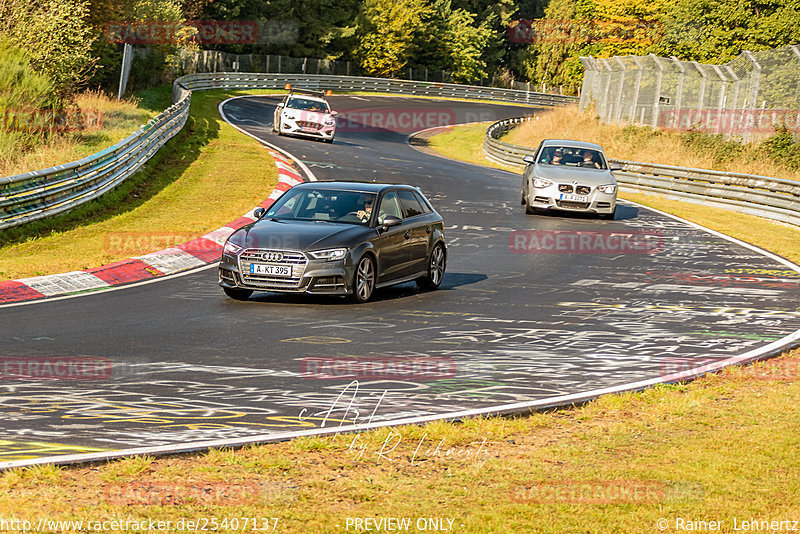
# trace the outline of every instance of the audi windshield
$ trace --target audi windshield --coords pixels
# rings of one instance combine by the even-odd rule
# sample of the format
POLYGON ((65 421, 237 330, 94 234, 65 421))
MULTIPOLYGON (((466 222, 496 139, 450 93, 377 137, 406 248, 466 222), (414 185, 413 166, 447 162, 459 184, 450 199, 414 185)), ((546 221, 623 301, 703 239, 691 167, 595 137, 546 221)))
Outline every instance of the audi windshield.
POLYGON ((377 195, 373 193, 320 188, 320 189, 299 188, 287 192, 265 213, 264 217, 279 220, 328 221, 332 222, 364 225, 368 223, 377 195))

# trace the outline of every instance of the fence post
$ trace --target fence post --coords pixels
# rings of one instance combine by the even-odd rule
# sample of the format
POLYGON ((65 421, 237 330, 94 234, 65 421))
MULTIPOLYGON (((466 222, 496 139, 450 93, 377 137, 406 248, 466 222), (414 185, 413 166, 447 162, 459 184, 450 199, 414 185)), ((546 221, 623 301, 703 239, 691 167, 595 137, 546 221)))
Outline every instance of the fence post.
POLYGON ((625 79, 627 68, 620 58, 619 56, 615 56, 616 61, 622 68, 620 75, 616 105, 616 109, 614 111, 615 118, 615 122, 619 122, 621 117, 622 109, 622 99, 624 88, 625 79))
POLYGON ((303 74, 306 74, 307 62, 308 58, 306 57, 304 57, 303 60, 303 64, 302 71, 303 69, 303 74))
MULTIPOLYGON (((755 110, 758 109, 758 98, 760 86, 761 66, 759 62, 755 58, 752 52, 748 51, 743 51, 744 54, 750 61, 753 65, 753 70, 751 76, 750 94, 749 94, 748 98, 751 103, 751 108, 753 112, 753 122, 755 119, 755 110)), ((745 140, 750 141, 752 137, 752 132, 747 132, 745 140)))
POLYGON ((702 110, 704 107, 707 77, 706 73, 698 62, 692 60, 692 64, 697 70, 701 74, 700 92, 698 98, 698 110, 702 110))
POLYGON ((719 135, 721 128, 721 124, 724 119, 724 111, 728 81, 719 66, 715 65, 713 67, 721 82, 720 94, 717 106, 718 114, 716 122, 715 133, 719 135))
POLYGON ((651 126, 654 128, 658 127, 660 95, 663 75, 663 67, 658 60, 658 57, 651 53, 650 55, 654 61, 658 69, 654 98, 654 104, 652 124, 651 126))
POLYGON ((278 72, 280 75, 281 71, 281 61, 282 57, 280 54, 278 57, 278 72))
POLYGON ((599 114, 602 120, 607 122, 610 118, 609 94, 612 76, 613 71, 610 66, 607 59, 598 60, 605 66, 605 75, 606 79, 605 90, 603 96, 602 108, 599 114))
POLYGON ((641 81, 643 73, 643 68, 639 58, 635 56, 632 56, 637 68, 636 86, 635 87, 632 107, 631 118, 630 123, 633 124, 637 122, 636 115, 638 107, 638 103, 641 85, 641 81))
POLYGON ((685 80, 686 70, 682 62, 675 56, 671 56, 672 61, 679 70, 678 81, 675 99, 675 114, 672 123, 672 128, 680 129, 681 124, 681 111, 683 99, 683 88, 685 80))

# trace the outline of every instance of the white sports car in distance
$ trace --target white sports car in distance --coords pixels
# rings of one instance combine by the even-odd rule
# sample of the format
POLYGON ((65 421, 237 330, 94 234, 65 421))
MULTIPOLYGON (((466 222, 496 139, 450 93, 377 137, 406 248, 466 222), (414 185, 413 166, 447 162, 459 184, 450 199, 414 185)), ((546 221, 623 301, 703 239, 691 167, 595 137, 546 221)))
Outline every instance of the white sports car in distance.
POLYGON ((284 97, 283 101, 277 105, 274 113, 272 130, 280 135, 289 134, 309 137, 319 139, 331 143, 334 138, 336 127, 336 111, 332 111, 322 92, 294 89, 290 89, 290 93, 284 97))

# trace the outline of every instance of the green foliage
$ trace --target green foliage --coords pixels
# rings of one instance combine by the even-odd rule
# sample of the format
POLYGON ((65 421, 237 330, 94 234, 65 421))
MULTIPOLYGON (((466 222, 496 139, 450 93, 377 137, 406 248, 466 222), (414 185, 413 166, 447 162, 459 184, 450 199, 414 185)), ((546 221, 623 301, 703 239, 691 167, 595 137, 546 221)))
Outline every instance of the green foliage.
POLYGON ((476 27, 475 23, 476 14, 461 8, 452 8, 452 0, 435 0, 431 8, 427 13, 427 20, 416 34, 417 50, 414 63, 425 67, 450 71, 451 80, 462 82, 470 82, 487 76, 487 64, 484 55, 493 35, 491 24, 497 15, 491 14, 476 27), (430 38, 436 35, 437 39, 430 38))
MULTIPOLYGON (((95 40, 91 51, 98 59, 98 71, 92 80, 93 84, 114 91, 118 88, 123 52, 123 44, 114 41, 110 38, 109 25, 133 25, 153 21, 182 23, 186 20, 181 2, 177 0, 89 0, 91 7, 89 20, 95 40)), ((197 48, 192 39, 197 30, 190 26, 184 26, 177 34, 180 39, 174 42, 152 44, 148 53, 136 57, 133 65, 128 88, 132 91, 137 89, 169 82, 172 78, 172 68, 176 64, 178 50, 182 48, 197 48)), ((200 5, 190 4, 191 9, 199 9, 200 5)))
POLYGON ((740 141, 726 139, 722 134, 713 135, 698 131, 691 130, 680 134, 681 144, 698 152, 711 156, 714 165, 742 156, 745 151, 745 147, 740 141))
POLYGON ((423 0, 365 0, 357 21, 358 46, 356 52, 356 57, 363 71, 370 75, 384 77, 395 77, 405 69, 414 49, 414 41, 415 29, 421 25, 424 17, 428 15, 428 9, 423 0))
POLYGON ((90 50, 93 39, 90 27, 87 21, 89 5, 87 0, 10 0, 0 5, 0 32, 6 35, 11 42, 28 52, 30 66, 35 70, 46 74, 53 82, 62 102, 67 102, 72 94, 80 84, 86 81, 91 73, 94 62, 90 50))
POLYGON ((759 147, 759 153, 779 164, 783 165, 792 170, 800 170, 800 144, 795 139, 791 131, 786 126, 776 127, 776 133, 762 142, 759 147))
POLYGON ((665 31, 663 40, 652 47, 652 52, 661 55, 675 55, 681 59, 712 63, 721 63, 729 61, 745 50, 762 50, 800 42, 800 0, 677 0, 660 17, 665 31))
POLYGON ((46 139, 50 132, 37 126, 29 127, 31 121, 43 113, 52 112, 56 109, 56 93, 54 85, 47 75, 34 71, 30 65, 30 55, 6 41, 0 40, 0 156, 11 156, 36 145, 46 139))

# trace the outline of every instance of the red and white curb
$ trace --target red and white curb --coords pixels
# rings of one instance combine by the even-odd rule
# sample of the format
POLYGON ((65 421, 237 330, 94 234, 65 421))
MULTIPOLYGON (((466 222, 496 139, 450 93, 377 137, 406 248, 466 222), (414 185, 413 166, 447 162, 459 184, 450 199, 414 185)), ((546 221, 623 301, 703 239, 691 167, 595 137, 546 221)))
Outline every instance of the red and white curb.
POLYGON ((268 147, 267 149, 274 160, 278 170, 278 183, 266 200, 242 216, 222 227, 197 238, 173 247, 119 261, 92 269, 0 282, 0 305, 4 304, 105 289, 113 286, 148 280, 215 263, 219 260, 225 240, 237 229, 254 221, 253 211, 258 207, 268 207, 285 191, 304 180, 301 169, 303 165, 284 154, 268 147))

